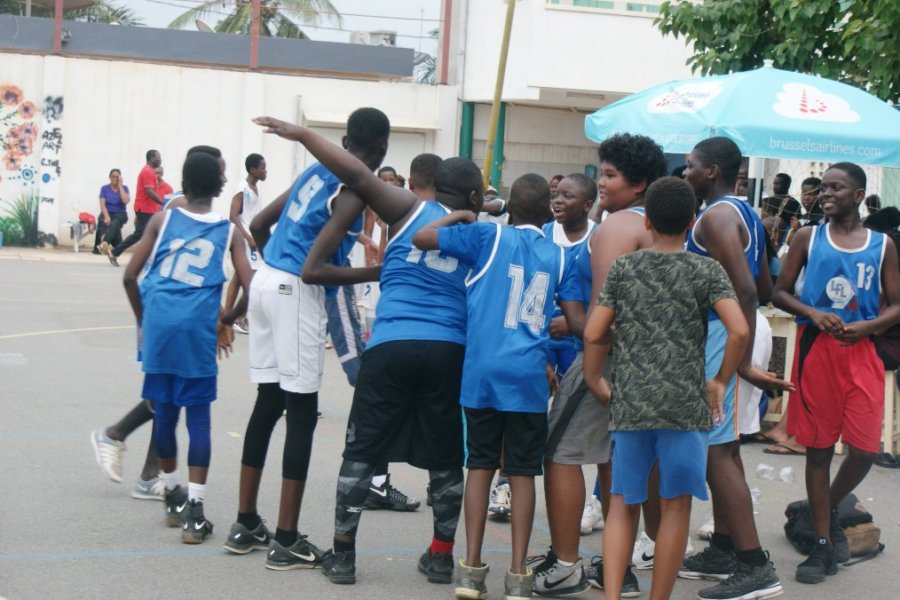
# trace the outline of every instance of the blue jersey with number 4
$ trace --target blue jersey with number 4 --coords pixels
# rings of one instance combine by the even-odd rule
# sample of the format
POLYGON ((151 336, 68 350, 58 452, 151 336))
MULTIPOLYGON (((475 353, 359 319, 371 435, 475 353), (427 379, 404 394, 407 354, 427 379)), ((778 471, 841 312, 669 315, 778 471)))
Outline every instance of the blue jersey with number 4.
MULTIPOLYGON (((886 245, 886 235, 866 229, 866 242, 861 247, 853 249, 840 248, 832 241, 828 224, 816 225, 810 238, 804 284, 799 296, 801 302, 822 312, 836 314, 846 323, 875 319, 879 313, 881 271, 886 245)), ((810 323, 809 319, 798 317, 797 323, 810 323)))
POLYGON ((549 327, 557 291, 564 298, 563 287, 576 285, 571 269, 566 268, 565 250, 546 238, 540 229, 530 225, 517 227, 478 222, 467 225, 459 225, 439 229, 439 244, 442 251, 474 266, 467 280, 468 327, 460 404, 476 409, 491 408, 505 412, 544 413, 550 393, 546 375, 549 340, 549 327))
POLYGON ((438 250, 421 251, 412 244, 412 238, 419 229, 448 214, 449 210, 435 200, 420 203, 403 227, 389 240, 385 251, 380 280, 380 296, 376 308, 376 317, 367 349, 388 341, 407 340, 443 341, 464 344, 466 339, 465 278, 470 266, 438 250))
POLYGON ((217 375, 217 324, 223 284, 226 280, 224 269, 225 256, 230 247, 233 225, 227 218, 215 213, 195 214, 179 207, 166 212, 163 224, 140 281, 142 308, 142 368, 145 373, 172 374, 187 378, 209 377, 217 375))

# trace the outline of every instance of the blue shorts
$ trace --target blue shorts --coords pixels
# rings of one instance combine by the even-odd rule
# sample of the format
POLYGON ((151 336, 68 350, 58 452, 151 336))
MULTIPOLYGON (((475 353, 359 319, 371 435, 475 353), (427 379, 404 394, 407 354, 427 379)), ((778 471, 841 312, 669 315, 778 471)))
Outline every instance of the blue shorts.
MULTIPOLYGON (((735 411, 738 381, 734 374, 729 381, 723 397, 723 421, 708 432, 709 440, 709 445, 720 445, 729 443, 739 439, 740 435, 739 425, 735 411)), ((711 319, 708 323, 708 330, 705 354, 705 375, 707 380, 713 379, 717 374, 724 357, 725 345, 727 338, 727 331, 719 319, 711 319)))
POLYGON ((194 378, 187 378, 172 374, 145 374, 142 394, 142 398, 149 401, 170 403, 180 407, 208 404, 215 400, 217 392, 217 376, 194 378))
POLYGON ((684 495, 691 495, 701 500, 708 500, 706 481, 707 449, 707 433, 699 431, 682 431, 662 429, 611 432, 614 446, 612 454, 612 493, 624 496, 625 503, 630 505, 644 503, 648 497, 648 478, 654 464, 659 462, 660 484, 659 496, 669 499, 684 495))

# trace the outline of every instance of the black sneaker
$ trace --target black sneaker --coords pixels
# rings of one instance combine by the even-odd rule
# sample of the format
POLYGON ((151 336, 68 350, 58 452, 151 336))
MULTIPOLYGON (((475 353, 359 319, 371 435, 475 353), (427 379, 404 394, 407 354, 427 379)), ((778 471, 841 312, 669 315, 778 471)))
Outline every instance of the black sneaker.
POLYGON ((324 552, 307 540, 307 536, 299 535, 297 541, 289 547, 285 547, 273 539, 265 564, 266 568, 274 570, 309 569, 317 568, 323 560, 324 552))
POLYGON ((831 544, 816 544, 808 558, 797 567, 795 578, 799 582, 813 584, 820 583, 824 581, 827 575, 833 575, 837 573, 838 567, 836 562, 834 549, 831 544))
POLYGON ((418 571, 426 575, 429 582, 443 584, 451 583, 454 570, 454 561, 452 555, 443 553, 436 553, 432 554, 430 547, 421 556, 418 562, 418 571))
POLYGON ((726 580, 736 571, 738 563, 735 553, 731 551, 724 551, 711 544, 701 552, 684 558, 678 577, 689 579, 703 579, 726 580))
MULTIPOLYGON (((584 568, 586 578, 590 585, 601 590, 604 590, 603 560, 601 556, 596 556, 591 559, 591 565, 584 568)), ((621 597, 639 597, 641 593, 639 587, 637 579, 632 570, 630 565, 626 571, 623 582, 621 592, 621 597)))
POLYGON ((369 510, 377 510, 381 509, 405 512, 415 511, 420 507, 420 501, 409 497, 392 486, 390 482, 390 475, 388 475, 384 483, 380 486, 371 486, 364 504, 364 509, 369 510))
POLYGON ((182 527, 182 542, 188 544, 201 544, 213 531, 213 524, 205 518, 203 502, 196 500, 191 500, 184 511, 185 515, 182 527))
POLYGON ((850 560, 850 552, 848 540, 843 528, 840 524, 838 509, 836 508, 831 511, 829 531, 829 536, 834 552, 834 558, 836 563, 844 563, 850 560))
POLYGON ((165 495, 165 505, 166 525, 169 527, 180 527, 183 523, 185 516, 185 512, 188 505, 188 498, 187 493, 182 486, 178 485, 172 490, 166 490, 165 495))
POLYGON ((775 597, 783 593, 782 586, 771 561, 762 566, 756 566, 739 563, 733 575, 713 587, 701 590, 698 594, 699 600, 761 600, 775 597))
POLYGON ((225 550, 237 554, 247 554, 255 550, 268 550, 272 539, 271 534, 262 521, 252 530, 248 529, 240 523, 236 522, 231 526, 228 538, 223 546, 225 550))
POLYGON ((532 568, 534 574, 533 593, 540 596, 550 596, 555 597, 579 594, 587 590, 590 586, 582 566, 582 559, 580 558, 571 566, 565 566, 560 564, 554 552, 550 549, 542 562, 537 563, 535 559, 526 560, 526 564, 532 568))
POLYGON ((336 552, 330 549, 324 553, 321 563, 322 572, 333 584, 356 584, 355 569, 355 551, 336 552))

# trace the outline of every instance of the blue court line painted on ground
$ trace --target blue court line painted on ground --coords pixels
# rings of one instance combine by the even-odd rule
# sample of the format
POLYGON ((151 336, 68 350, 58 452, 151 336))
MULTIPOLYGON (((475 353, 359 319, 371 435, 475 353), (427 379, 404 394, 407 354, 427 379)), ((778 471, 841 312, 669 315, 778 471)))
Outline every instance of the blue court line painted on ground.
MULTIPOLYGON (((177 558, 182 559, 188 557, 231 557, 231 555, 216 546, 208 549, 189 549, 150 551, 101 551, 10 553, 0 553, 0 562, 44 560, 78 560, 104 558, 108 559, 123 558, 177 558)), ((357 548, 357 554, 364 555, 408 555, 412 557, 417 557, 421 555, 425 546, 413 548, 402 547, 357 548)), ((486 548, 482 550, 482 554, 509 554, 509 548, 486 548)))

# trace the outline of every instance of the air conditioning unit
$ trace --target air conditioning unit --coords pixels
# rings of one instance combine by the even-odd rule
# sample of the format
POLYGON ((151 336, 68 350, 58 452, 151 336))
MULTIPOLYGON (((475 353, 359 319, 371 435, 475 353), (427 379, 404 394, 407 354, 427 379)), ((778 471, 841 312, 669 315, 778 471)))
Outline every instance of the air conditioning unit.
POLYGON ((354 44, 371 45, 371 37, 369 32, 363 31, 352 31, 350 35, 350 43, 354 44))
POLYGON ((395 47, 396 45, 397 32, 393 31, 379 30, 377 31, 373 31, 369 33, 371 45, 388 46, 395 47))

